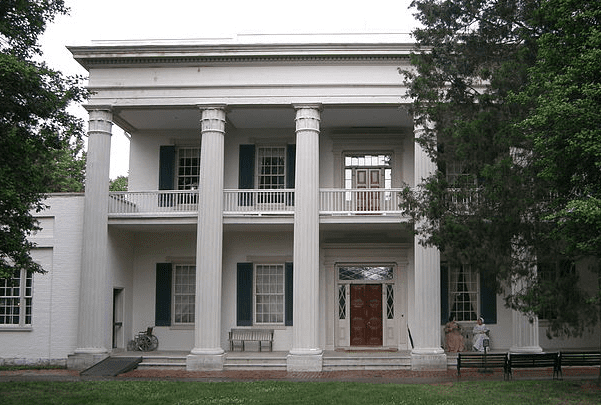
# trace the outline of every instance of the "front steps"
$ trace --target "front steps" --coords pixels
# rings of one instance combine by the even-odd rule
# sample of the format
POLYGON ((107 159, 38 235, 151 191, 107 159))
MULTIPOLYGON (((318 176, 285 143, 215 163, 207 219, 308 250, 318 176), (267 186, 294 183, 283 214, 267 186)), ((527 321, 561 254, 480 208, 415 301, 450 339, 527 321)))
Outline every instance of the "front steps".
MULTIPOLYGON (((363 352, 359 351, 349 352, 343 352, 325 351, 323 355, 323 371, 366 370, 409 370, 411 366, 411 357, 409 352, 363 352)), ((288 352, 250 352, 227 352, 224 364, 224 370, 274 370, 287 371, 287 358, 288 352)), ((158 352, 134 352, 142 356, 142 360, 137 369, 144 369, 155 368, 185 370, 188 352, 158 352)), ((449 367, 454 359, 449 358, 449 367)), ((128 355, 127 351, 117 355, 128 355)))

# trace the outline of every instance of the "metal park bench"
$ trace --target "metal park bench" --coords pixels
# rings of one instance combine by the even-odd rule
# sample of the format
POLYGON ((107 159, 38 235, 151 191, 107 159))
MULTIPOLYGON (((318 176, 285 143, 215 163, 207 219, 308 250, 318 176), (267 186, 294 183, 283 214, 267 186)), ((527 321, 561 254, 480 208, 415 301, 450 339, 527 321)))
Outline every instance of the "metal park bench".
POLYGON ((237 347, 241 347, 241 351, 245 351, 245 342, 258 342, 259 351, 262 351, 263 345, 264 342, 269 347, 269 351, 272 351, 272 347, 274 332, 272 329, 233 329, 229 332, 230 350, 233 351, 237 347))
POLYGON ((509 355, 508 368, 509 376, 512 377, 512 370, 518 368, 553 368, 553 378, 555 379, 559 378, 560 373, 559 356, 557 352, 551 353, 512 353, 509 355))
POLYGON ((484 371, 495 368, 502 368, 504 373, 504 379, 508 379, 510 373, 508 367, 508 353, 458 353, 457 362, 457 373, 459 378, 461 375, 461 368, 477 368, 484 371))
POLYGON ((562 367, 571 366, 580 366, 601 367, 601 352, 597 351, 583 351, 579 352, 575 351, 571 351, 565 352, 563 351, 559 353, 559 374, 561 378, 563 377, 562 372, 562 367))

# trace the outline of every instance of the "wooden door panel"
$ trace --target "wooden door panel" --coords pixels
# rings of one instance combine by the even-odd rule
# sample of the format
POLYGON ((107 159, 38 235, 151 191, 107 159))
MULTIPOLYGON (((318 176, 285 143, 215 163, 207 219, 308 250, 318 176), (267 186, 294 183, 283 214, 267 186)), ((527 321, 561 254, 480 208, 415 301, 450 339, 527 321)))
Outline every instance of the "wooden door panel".
POLYGON ((353 346, 381 346, 383 342, 382 307, 382 284, 353 284, 351 287, 351 307, 350 344, 353 346))

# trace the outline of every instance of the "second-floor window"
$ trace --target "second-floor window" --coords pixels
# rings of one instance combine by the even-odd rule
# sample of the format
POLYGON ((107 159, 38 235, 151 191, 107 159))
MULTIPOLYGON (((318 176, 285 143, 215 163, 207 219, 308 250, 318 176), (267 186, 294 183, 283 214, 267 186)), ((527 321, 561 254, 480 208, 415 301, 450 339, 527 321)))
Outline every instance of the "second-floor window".
POLYGON ((285 160, 286 156, 286 147, 271 147, 259 147, 257 151, 257 183, 259 189, 281 189, 285 188, 286 170, 285 160))
POLYGON ((191 190, 198 189, 200 170, 200 147, 181 147, 177 149, 177 177, 176 181, 178 190, 191 190))

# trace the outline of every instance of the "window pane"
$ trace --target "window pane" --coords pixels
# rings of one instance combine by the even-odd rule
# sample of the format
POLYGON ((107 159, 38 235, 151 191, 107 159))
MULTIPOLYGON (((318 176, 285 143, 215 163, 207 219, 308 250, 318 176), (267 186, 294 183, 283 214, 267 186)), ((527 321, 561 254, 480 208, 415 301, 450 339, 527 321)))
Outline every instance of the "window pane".
POLYGON ((255 321, 257 324, 264 323, 283 323, 284 319, 284 266, 280 264, 275 265, 257 265, 255 273, 255 321))
POLYGON ((174 272, 173 300, 174 310, 174 323, 194 323, 195 307, 195 284, 196 268, 192 265, 174 265, 174 272))
POLYGON ((339 276, 339 280, 393 280, 393 268, 389 266, 350 266, 348 267, 340 267, 338 270, 339 276))

